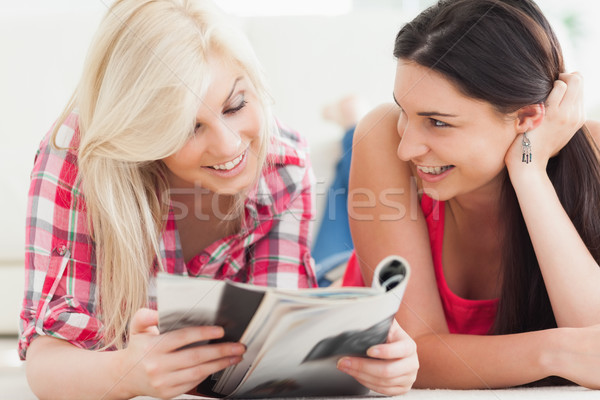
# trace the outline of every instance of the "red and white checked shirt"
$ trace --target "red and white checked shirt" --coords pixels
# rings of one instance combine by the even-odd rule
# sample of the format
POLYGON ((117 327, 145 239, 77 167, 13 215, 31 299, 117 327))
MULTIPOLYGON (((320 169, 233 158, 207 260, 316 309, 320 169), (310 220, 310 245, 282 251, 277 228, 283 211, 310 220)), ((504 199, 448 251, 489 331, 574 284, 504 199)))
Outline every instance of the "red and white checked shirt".
MULTIPOLYGON (((77 145, 79 137, 77 113, 72 113, 62 125, 57 136, 57 145, 70 149, 57 149, 49 144, 50 134, 45 136, 36 155, 29 193, 26 227, 25 272, 25 294, 21 313, 19 349, 20 358, 24 359, 32 339, 39 335, 48 335, 66 340, 79 347, 92 349, 102 344, 102 322, 96 311, 98 296, 96 281, 96 250, 89 233, 84 196, 77 185, 77 145)), ((166 271, 173 274, 248 282, 252 284, 285 288, 303 288, 316 286, 313 264, 310 254, 310 230, 314 213, 312 189, 314 181, 307 153, 306 142, 294 132, 279 125, 279 134, 273 139, 268 153, 266 166, 257 185, 245 203, 246 226, 240 233, 220 239, 185 264, 172 207, 161 240, 161 257, 166 271)), ((155 281, 151 282, 148 305, 155 308, 155 281)))

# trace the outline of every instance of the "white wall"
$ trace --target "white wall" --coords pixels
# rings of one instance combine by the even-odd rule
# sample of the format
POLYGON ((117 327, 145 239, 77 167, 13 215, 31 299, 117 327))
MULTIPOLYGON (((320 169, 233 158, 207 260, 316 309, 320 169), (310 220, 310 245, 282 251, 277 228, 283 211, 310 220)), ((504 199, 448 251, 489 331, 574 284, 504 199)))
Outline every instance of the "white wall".
POLYGON ((600 120, 600 54, 597 50, 600 42, 600 2, 593 0, 537 0, 538 4, 549 20, 555 30, 564 52, 567 72, 579 71, 583 74, 585 85, 585 102, 588 118, 600 120), (569 29, 565 24, 565 19, 573 20, 573 28, 569 29))

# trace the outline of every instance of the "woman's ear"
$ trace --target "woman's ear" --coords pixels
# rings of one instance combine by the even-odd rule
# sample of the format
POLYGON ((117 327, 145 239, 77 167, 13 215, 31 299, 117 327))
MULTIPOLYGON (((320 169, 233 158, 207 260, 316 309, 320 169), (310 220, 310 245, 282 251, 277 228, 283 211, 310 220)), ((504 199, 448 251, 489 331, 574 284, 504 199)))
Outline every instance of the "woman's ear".
POLYGON ((516 131, 520 133, 527 132, 531 131, 537 127, 543 122, 545 115, 545 105, 542 103, 524 106, 517 111, 517 117, 515 121, 515 127, 516 131))

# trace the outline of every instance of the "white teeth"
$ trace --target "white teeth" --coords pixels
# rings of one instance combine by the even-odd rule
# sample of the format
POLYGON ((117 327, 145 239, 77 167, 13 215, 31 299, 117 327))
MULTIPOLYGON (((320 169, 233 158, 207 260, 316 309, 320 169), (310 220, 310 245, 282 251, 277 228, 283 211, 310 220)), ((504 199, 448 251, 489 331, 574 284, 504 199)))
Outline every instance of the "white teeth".
POLYGON ((229 161, 224 164, 216 165, 215 165, 211 167, 217 170, 230 170, 232 169, 240 163, 243 158, 244 154, 243 152, 242 154, 233 160, 229 161))
POLYGON ((423 172, 429 174, 438 175, 444 172, 452 167, 452 166, 429 167, 424 166, 417 166, 417 170, 418 169, 423 172))

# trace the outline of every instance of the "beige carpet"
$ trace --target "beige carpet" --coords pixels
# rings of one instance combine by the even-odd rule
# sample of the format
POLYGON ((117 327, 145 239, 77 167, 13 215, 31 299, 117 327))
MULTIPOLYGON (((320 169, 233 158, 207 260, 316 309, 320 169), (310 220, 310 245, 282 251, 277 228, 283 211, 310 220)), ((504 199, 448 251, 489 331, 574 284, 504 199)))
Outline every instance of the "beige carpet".
MULTIPOLYGON (((493 390, 436 390, 414 389, 405 395, 396 397, 397 399, 406 400, 516 400, 528 400, 532 399, 539 400, 600 400, 600 391, 594 391, 579 387, 575 386, 571 387, 517 388, 513 389, 493 390)), ((374 395, 366 397, 356 397, 351 399, 373 399, 381 396, 374 395)), ((330 397, 326 398, 312 398, 309 400, 324 400, 341 399, 339 398, 330 397)), ((190 396, 181 396, 176 399, 198 399, 198 397, 190 396)), ((150 397, 137 397, 136 400, 150 400, 150 397)))
MULTIPOLYGON (((469 391, 455 390, 412 390, 404 396, 398 396, 398 399, 407 400, 523 400, 535 399, 540 400, 600 400, 600 391, 593 391, 578 387, 547 387, 543 388, 528 388, 493 390, 473 390, 469 391)), ((21 400, 35 400, 36 398, 29 389, 25 378, 24 371, 20 368, 2 368, 0 372, 0 399, 21 400)), ((200 399, 193 396, 181 396, 176 399, 200 399)), ((150 400, 150 397, 137 397, 136 400, 150 400)), ((376 396, 368 396, 371 400, 376 396)))

